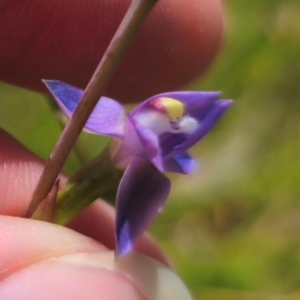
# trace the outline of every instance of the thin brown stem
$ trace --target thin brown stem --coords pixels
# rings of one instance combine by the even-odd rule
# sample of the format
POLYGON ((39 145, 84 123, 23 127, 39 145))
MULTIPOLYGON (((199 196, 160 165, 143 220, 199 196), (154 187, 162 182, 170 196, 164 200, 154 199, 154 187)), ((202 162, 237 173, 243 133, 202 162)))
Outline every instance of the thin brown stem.
POLYGON ((107 85, 137 33, 143 22, 151 10, 158 0, 133 0, 127 12, 101 60, 90 81, 76 110, 61 135, 50 157, 45 166, 24 217, 31 217, 41 201, 46 198, 52 187, 67 157, 99 99, 102 95, 107 85))

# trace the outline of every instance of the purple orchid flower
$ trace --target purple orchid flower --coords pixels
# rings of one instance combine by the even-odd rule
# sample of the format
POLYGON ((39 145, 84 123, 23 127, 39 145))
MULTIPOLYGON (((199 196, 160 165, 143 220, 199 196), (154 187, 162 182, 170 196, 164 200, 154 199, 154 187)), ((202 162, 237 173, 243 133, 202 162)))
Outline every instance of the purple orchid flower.
MULTIPOLYGON (((147 228, 162 209, 169 194, 170 188, 170 180, 162 173, 169 172, 188 174, 195 168, 195 160, 188 155, 187 150, 205 136, 218 121, 231 104, 232 100, 219 100, 220 92, 170 92, 153 96, 136 107, 131 113, 127 114, 122 106, 114 100, 104 97, 98 103, 86 124, 85 130, 94 133, 113 137, 117 140, 111 150, 112 159, 117 167, 126 169, 119 186, 116 202, 116 229, 117 255, 123 255, 131 251, 136 241, 147 228)), ((60 81, 52 80, 46 80, 46 85, 67 117, 71 117, 83 94, 83 91, 60 81)))

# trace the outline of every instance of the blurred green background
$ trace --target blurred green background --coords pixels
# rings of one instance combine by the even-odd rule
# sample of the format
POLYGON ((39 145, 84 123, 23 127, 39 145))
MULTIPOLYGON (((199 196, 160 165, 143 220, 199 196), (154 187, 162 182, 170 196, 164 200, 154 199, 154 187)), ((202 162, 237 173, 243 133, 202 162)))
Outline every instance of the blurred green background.
MULTIPOLYGON (((173 260, 180 275, 193 293, 196 299, 212 300, 259 299, 285 300, 300 299, 300 107, 300 0, 227 0, 225 4, 228 18, 227 36, 222 52, 205 77, 191 85, 189 89, 221 90, 225 98, 231 98, 236 101, 235 105, 210 135, 191 151, 202 162, 194 176, 172 176, 173 186, 172 195, 165 210, 152 227, 152 233, 173 260)), ((0 83, 0 126, 9 132, 29 148, 46 159, 61 133, 61 127, 55 118, 48 101, 43 96, 0 83)), ((107 140, 83 133, 78 144, 80 155, 87 159, 99 152, 107 140)), ((72 173, 81 165, 77 154, 73 153, 66 165, 66 171, 72 173)))

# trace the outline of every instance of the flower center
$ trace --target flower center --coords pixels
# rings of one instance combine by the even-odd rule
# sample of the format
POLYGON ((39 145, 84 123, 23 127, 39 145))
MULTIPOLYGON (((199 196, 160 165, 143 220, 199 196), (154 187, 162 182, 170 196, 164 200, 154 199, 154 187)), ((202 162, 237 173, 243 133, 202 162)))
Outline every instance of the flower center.
POLYGON ((199 125, 196 119, 186 114, 184 104, 178 100, 170 98, 165 97, 161 97, 153 100, 149 103, 147 109, 144 110, 136 115, 135 114, 135 119, 142 125, 150 129, 158 135, 159 135, 165 132, 178 133, 191 134, 199 125))
POLYGON ((150 106, 155 110, 162 113, 166 114, 171 122, 175 123, 176 122, 183 116, 185 112, 185 108, 182 102, 178 101, 178 100, 166 97, 161 97, 163 98, 158 98, 154 100, 150 103, 150 106))

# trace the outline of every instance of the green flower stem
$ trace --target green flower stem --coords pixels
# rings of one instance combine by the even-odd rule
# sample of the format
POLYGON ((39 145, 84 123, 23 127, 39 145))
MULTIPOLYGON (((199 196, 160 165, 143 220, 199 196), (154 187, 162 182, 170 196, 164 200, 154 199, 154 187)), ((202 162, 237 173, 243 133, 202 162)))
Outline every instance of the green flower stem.
POLYGON ((50 192, 47 197, 47 198, 42 201, 34 213, 32 217, 32 219, 39 220, 52 223, 54 222, 55 211, 56 207, 57 195, 59 187, 59 184, 60 180, 58 179, 50 192))
POLYGON ((54 223, 65 225, 75 217, 98 198, 102 198, 113 204, 116 198, 117 189, 123 174, 123 171, 118 170, 109 157, 109 145, 100 154, 90 161, 69 180, 60 191, 57 196, 56 210, 54 219, 54 223))
POLYGON ((119 27, 109 45, 91 79, 88 84, 81 100, 72 117, 65 128, 51 154, 49 159, 46 164, 32 197, 24 217, 31 217, 34 212, 40 203, 46 198, 55 182, 58 175, 65 161, 77 139, 99 99, 103 94, 106 87, 126 53, 143 22, 153 7, 159 0, 133 0, 119 27))

